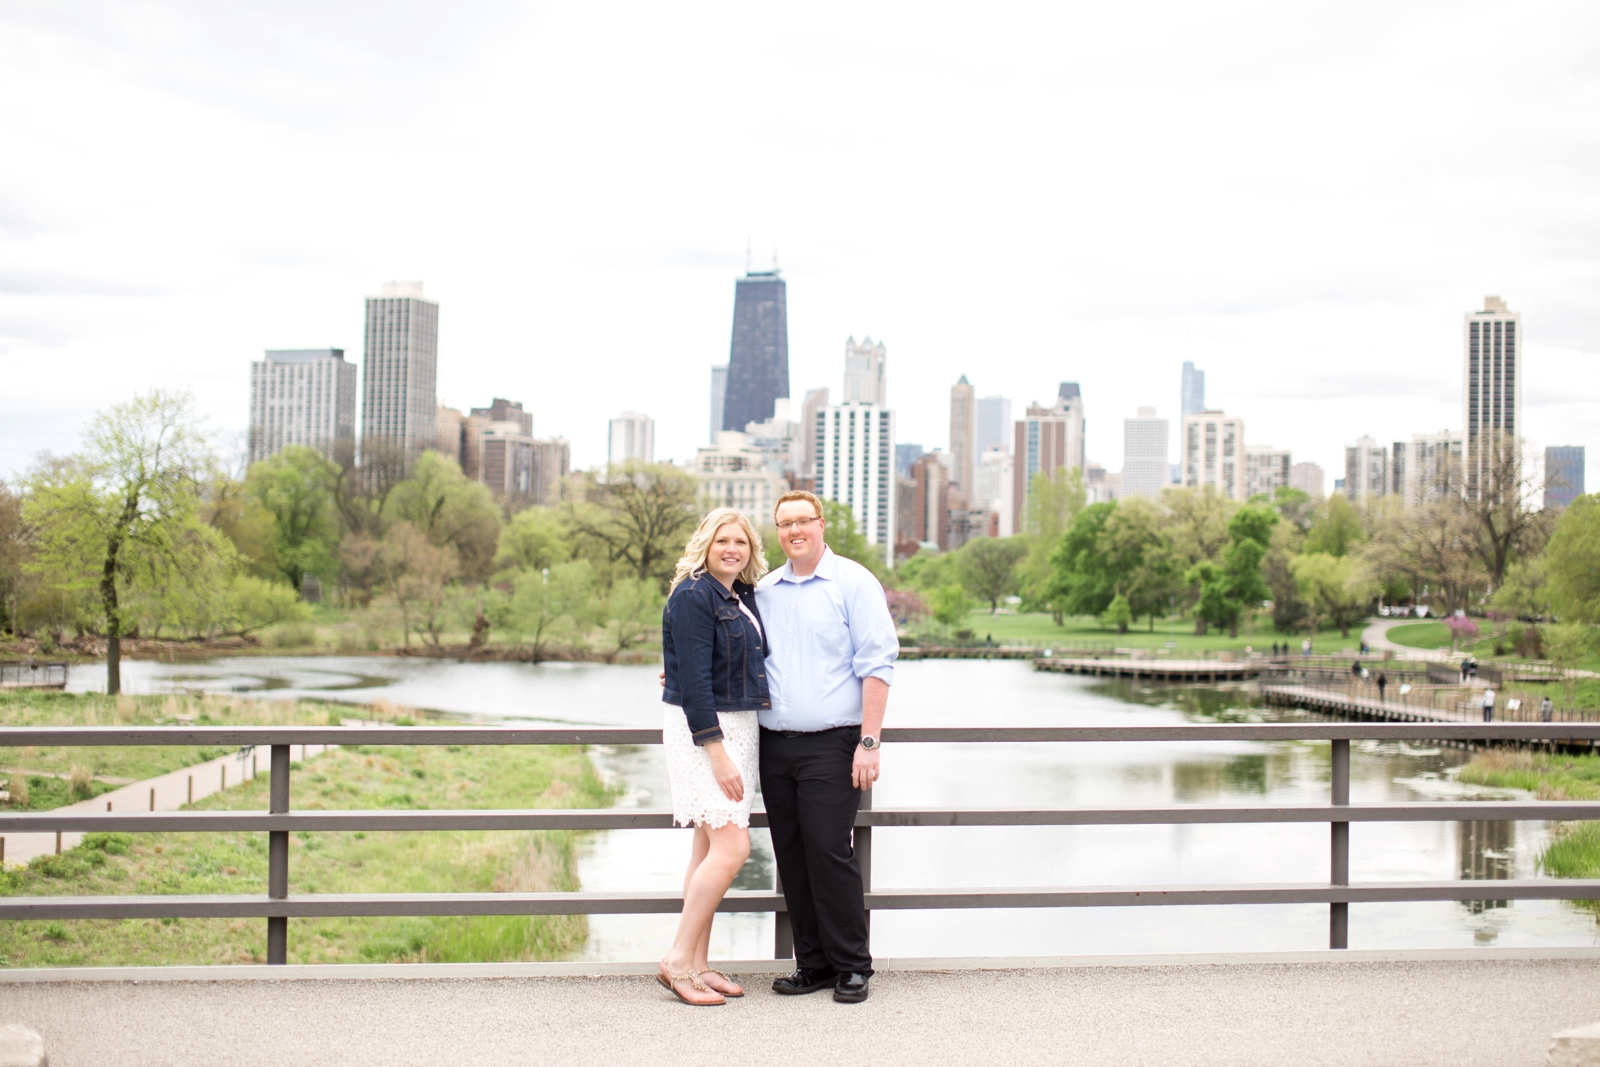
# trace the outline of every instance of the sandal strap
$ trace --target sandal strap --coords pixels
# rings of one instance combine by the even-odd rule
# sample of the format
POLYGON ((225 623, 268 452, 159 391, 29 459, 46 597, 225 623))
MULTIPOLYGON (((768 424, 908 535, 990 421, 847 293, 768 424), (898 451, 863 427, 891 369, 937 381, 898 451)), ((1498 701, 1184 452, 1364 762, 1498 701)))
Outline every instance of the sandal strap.
POLYGON ((701 991, 712 992, 712 990, 700 980, 699 975, 708 972, 699 970, 693 970, 683 977, 690 980, 694 988, 701 991))
POLYGON ((688 981, 695 989, 708 992, 712 991, 698 979, 698 975, 703 972, 693 971, 683 974, 673 974, 665 959, 661 962, 670 982, 674 984, 681 981, 688 981))

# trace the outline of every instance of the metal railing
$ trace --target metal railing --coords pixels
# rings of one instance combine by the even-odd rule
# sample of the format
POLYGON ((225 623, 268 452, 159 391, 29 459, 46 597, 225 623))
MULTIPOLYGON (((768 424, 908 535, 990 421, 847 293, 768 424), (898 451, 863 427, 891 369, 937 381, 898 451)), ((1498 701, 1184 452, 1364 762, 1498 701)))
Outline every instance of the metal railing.
MULTIPOLYGON (((856 821, 855 841, 871 910, 1271 904, 1328 904, 1330 948, 1347 948, 1350 903, 1535 899, 1600 899, 1600 879, 1349 882, 1349 827, 1352 822, 1600 820, 1600 802, 1543 801, 1362 804, 1349 803, 1351 740, 1560 741, 1600 739, 1600 724, 1323 723, 1057 727, 885 728, 885 743, 1084 743, 1234 741, 1331 741, 1330 803, 1325 804, 1024 809, 907 808, 873 809, 869 792, 856 821), (1326 883, 873 889, 871 877, 871 835, 875 827, 929 827, 1194 824, 1329 824, 1330 876, 1326 883)), ((289 894, 289 833, 343 831, 606 830, 668 828, 670 812, 629 809, 290 811, 291 745, 645 745, 662 743, 658 729, 363 727, 24 727, 0 729, 0 746, 260 746, 271 751, 269 806, 266 812, 196 811, 97 814, 53 812, 0 814, 0 832, 69 832, 258 831, 269 835, 266 895, 18 896, 0 898, 0 920, 193 917, 266 918, 268 964, 286 962, 289 919, 312 917, 674 913, 682 907, 678 892, 289 894)), ((776 958, 793 956, 782 891, 730 891, 719 911, 776 913, 776 958)), ((755 812, 751 825, 766 826, 765 812, 755 812)))
POLYGON ((63 687, 67 679, 67 664, 63 662, 36 663, 32 662, 0 662, 0 687, 63 687))
MULTIPOLYGON (((1483 720, 1481 694, 1463 695, 1463 687, 1456 685, 1433 686, 1411 684, 1404 677, 1393 677, 1381 691, 1372 678, 1354 679, 1346 673, 1340 678, 1302 678, 1288 684, 1304 688, 1342 694, 1353 703, 1364 702, 1396 711, 1409 710, 1444 721, 1470 722, 1483 720)), ((1522 723, 1600 723, 1600 710, 1553 705, 1549 717, 1545 719, 1539 699, 1523 694, 1501 691, 1497 696, 1492 721, 1522 723)), ((1284 685, 1263 676, 1263 684, 1270 686, 1284 685)))

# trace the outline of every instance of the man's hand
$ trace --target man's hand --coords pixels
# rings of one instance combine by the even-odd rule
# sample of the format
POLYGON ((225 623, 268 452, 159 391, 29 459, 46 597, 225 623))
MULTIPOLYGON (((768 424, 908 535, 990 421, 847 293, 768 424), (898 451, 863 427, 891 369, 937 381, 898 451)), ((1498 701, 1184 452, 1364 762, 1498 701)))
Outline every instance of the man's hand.
POLYGON ((881 748, 875 748, 869 751, 858 744, 854 754, 851 779, 853 787, 863 790, 871 789, 880 775, 881 748))

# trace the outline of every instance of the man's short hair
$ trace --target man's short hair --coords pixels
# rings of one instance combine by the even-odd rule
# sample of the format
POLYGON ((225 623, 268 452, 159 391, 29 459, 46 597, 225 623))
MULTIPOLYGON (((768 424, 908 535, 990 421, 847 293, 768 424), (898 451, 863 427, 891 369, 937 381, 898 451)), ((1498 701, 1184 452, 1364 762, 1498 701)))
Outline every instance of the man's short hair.
POLYGON ((815 494, 802 490, 791 490, 780 495, 774 506, 774 519, 778 508, 786 502, 797 501, 805 501, 811 504, 818 518, 822 518, 824 514, 822 502, 815 494))

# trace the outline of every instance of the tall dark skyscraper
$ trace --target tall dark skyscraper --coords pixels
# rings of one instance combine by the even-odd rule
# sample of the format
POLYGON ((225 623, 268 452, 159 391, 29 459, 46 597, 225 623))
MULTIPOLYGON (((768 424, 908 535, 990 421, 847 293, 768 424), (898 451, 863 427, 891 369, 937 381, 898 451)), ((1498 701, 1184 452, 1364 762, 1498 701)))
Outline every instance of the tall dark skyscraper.
POLYGON ((735 304, 730 356, 726 380, 722 426, 724 430, 744 431, 747 423, 765 421, 773 417, 775 399, 789 396, 786 302, 786 284, 777 270, 749 272, 736 282, 735 304))

